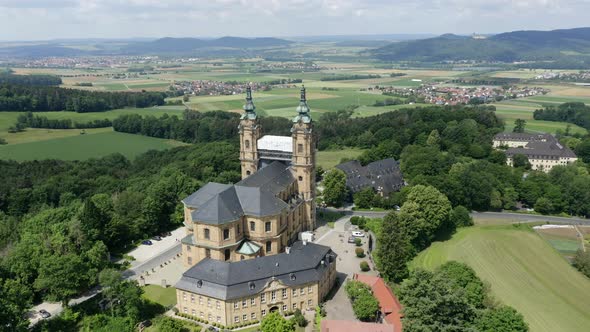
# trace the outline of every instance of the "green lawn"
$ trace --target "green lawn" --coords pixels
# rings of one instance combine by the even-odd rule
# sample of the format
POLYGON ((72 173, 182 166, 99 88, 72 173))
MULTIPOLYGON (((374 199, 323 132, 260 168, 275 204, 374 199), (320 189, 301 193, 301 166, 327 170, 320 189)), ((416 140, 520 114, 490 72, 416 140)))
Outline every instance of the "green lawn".
POLYGON ((114 153, 120 153, 131 159, 149 150, 162 150, 184 144, 176 141, 155 138, 137 135, 108 131, 92 134, 80 135, 19 144, 12 144, 0 146, 0 159, 11 159, 19 161, 28 160, 56 159, 69 160, 83 160, 91 158, 99 158, 114 153))
POLYGON ((490 283, 493 294, 502 302, 514 307, 523 314, 532 332, 553 331, 590 331, 590 280, 574 269, 544 240, 528 228, 519 229, 512 226, 501 225, 499 226, 476 226, 459 230, 448 242, 435 242, 412 262, 412 268, 421 267, 432 269, 448 260, 455 260, 469 264, 483 280, 490 283))
POLYGON ((157 303, 163 305, 161 306, 167 307, 176 304, 176 290, 174 287, 170 287, 164 288, 160 286, 156 285, 147 285, 143 288, 144 292, 143 297, 157 303))
POLYGON ((337 150, 332 150, 318 151, 316 157, 317 155, 317 164, 322 167, 326 170, 332 168, 340 163, 341 159, 346 158, 354 159, 358 157, 362 153, 363 149, 351 148, 347 148, 343 149, 337 150))

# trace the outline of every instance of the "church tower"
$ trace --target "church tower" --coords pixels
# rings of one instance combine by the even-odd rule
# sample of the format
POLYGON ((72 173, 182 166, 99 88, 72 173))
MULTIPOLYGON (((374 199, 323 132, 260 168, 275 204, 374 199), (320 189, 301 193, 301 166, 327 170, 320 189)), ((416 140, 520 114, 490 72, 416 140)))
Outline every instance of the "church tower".
POLYGON ((238 126, 240 138, 240 155, 242 179, 243 179, 256 172, 258 168, 259 161, 258 152, 258 140, 261 135, 261 130, 255 110, 255 106, 252 100, 252 94, 250 86, 247 86, 247 92, 246 103, 243 108, 245 112, 241 117, 239 126, 238 126))
POLYGON ((306 225, 303 227, 307 230, 314 230, 316 225, 315 216, 316 209, 315 202, 315 144, 312 121, 309 108, 306 101, 306 90, 302 85, 300 103, 297 109, 298 114, 293 120, 293 125, 291 130, 293 146, 292 153, 292 168, 298 184, 298 192, 302 195, 305 202, 306 225))

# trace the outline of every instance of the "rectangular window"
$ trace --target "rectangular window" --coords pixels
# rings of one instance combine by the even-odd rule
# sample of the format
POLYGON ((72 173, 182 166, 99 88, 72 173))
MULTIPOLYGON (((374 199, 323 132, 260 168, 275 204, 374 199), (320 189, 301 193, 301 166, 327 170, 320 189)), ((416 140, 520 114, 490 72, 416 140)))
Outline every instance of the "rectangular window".
POLYGON ((183 292, 183 301, 187 301, 187 296, 186 292, 183 292))
POLYGON ((188 251, 190 251, 190 247, 188 244, 186 247, 187 252, 188 251))
POLYGON ((212 306, 211 301, 211 299, 207 299, 207 306, 210 307, 212 306))
POLYGON ((205 228, 204 231, 204 238, 206 239, 210 239, 210 230, 207 228, 205 228))
POLYGON ((256 313, 251 313, 251 318, 252 320, 256 319, 256 313))
POLYGON ((210 323, 213 319, 213 317, 211 313, 209 313, 208 316, 208 320, 210 323))
POLYGON ((261 294, 261 303, 266 303, 266 298, 265 294, 261 294))
POLYGON ((256 225, 254 221, 250 221, 250 231, 255 231, 256 227, 255 227, 256 225))
POLYGON ((201 296, 199 296, 199 305, 202 305, 203 304, 203 300, 201 296))
POLYGON ((191 294, 190 298, 191 296, 191 303, 195 303, 195 299, 194 294, 191 294))
POLYGON ((287 305, 283 305, 282 307, 282 311, 284 312, 287 311, 287 305))
POLYGON ((219 316, 217 316, 217 323, 221 323, 221 317, 219 316))
POLYGON ((205 249, 205 257, 207 258, 211 258, 211 253, 210 249, 205 249))
POLYGON ((247 314, 243 314, 242 320, 244 321, 248 320, 248 318, 247 314))
POLYGON ((282 298, 285 299, 287 298, 287 289, 282 289, 282 298))
POLYGON ((264 308, 261 312, 262 317, 263 316, 266 316, 266 311, 264 308))
POLYGON ((300 153, 304 152, 303 151, 303 144, 298 144, 297 148, 297 152, 300 153))
POLYGON ((245 308, 247 307, 247 300, 243 300, 242 303, 242 307, 245 308))
POLYGON ((240 226, 238 223, 237 228, 237 234, 240 234, 241 232, 240 226))
POLYGON ((292 309, 295 310, 297 309, 297 304, 295 303, 292 304, 292 309))
POLYGON ((308 286, 308 293, 312 293, 312 286, 308 286))
POLYGON ((300 294, 303 295, 305 294, 305 291, 303 287, 300 289, 300 294))
POLYGON ((234 318, 234 322, 237 323, 239 322, 239 316, 235 316, 234 318))
POLYGON ((251 298, 251 304, 250 302, 251 306, 255 306, 256 304, 255 298, 251 298))
POLYGON ((272 243, 271 241, 267 241, 266 244, 266 252, 271 252, 272 250, 272 243))
POLYGON ((185 312, 183 313, 188 313, 188 308, 186 307, 184 307, 183 311, 185 312))
POLYGON ((295 289, 292 289, 292 296, 297 296, 297 289, 293 288, 295 289))
POLYGON ((311 307, 313 303, 311 299, 309 300, 308 301, 308 306, 311 307))
POLYGON ((216 309, 220 309, 220 302, 218 301, 216 301, 216 309))
POLYGON ((194 309, 193 310, 192 308, 191 313, 194 317, 196 314, 196 310, 194 309))
POLYGON ((239 308, 239 304, 240 303, 236 302, 234 304, 234 309, 238 309, 239 308))
POLYGON ((230 230, 228 229, 224 229, 223 232, 223 236, 224 240, 225 240, 229 239, 230 235, 230 230))
POLYGON ((271 232, 271 222, 265 222, 265 232, 271 232))
POLYGON ((276 299, 276 291, 273 290, 271 293, 271 301, 275 301, 276 299))
POLYGON ((204 318, 204 312, 201 311, 199 315, 201 318, 204 318))
POLYGON ((192 265, 192 257, 191 256, 187 256, 187 261, 188 265, 192 265))

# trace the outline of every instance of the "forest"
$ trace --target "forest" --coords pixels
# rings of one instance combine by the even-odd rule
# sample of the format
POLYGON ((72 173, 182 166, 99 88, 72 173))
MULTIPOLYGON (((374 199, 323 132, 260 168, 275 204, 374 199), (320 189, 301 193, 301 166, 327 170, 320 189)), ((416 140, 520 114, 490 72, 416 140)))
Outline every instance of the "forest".
POLYGON ((554 106, 547 106, 544 108, 535 110, 533 115, 535 120, 555 121, 572 123, 584 128, 590 130, 590 106, 586 106, 583 102, 567 102, 569 103, 564 103, 556 107, 554 106))
POLYGON ((26 85, 0 84, 0 111, 24 112, 30 112, 68 111, 80 113, 91 112, 100 112, 119 108, 130 107, 142 108, 160 105, 164 105, 166 94, 159 92, 105 92, 60 88, 61 87, 26 85))
POLYGON ((36 86, 57 86, 63 83, 60 77, 53 75, 42 74, 26 75, 16 75, 10 70, 0 72, 0 85, 5 84, 23 85, 36 86))
POLYGON ((70 119, 49 119, 45 116, 34 115, 31 111, 24 114, 20 114, 15 125, 9 128, 9 132, 18 132, 23 130, 26 128, 36 128, 59 129, 76 129, 99 128, 112 127, 112 122, 108 119, 96 120, 85 122, 74 122, 70 119))

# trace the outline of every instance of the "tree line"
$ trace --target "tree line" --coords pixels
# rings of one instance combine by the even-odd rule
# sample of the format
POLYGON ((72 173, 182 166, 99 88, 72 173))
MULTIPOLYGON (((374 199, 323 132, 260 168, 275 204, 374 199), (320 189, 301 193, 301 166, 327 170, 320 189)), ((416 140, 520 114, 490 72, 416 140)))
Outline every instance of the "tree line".
POLYGON ((69 119, 49 119, 45 116, 35 115, 31 112, 27 112, 27 113, 19 115, 15 124, 9 128, 9 132, 18 132, 23 130, 26 128, 35 128, 58 129, 78 129, 99 128, 112 127, 112 122, 108 119, 99 120, 99 119, 86 122, 76 122, 69 119))
POLYGON ((69 161, 49 160, 25 162, 0 161, 0 248, 3 252, 0 262, 0 318, 3 322, 14 322, 14 326, 26 326, 24 312, 34 301, 51 300, 66 303, 71 298, 97 284, 99 272, 113 266, 109 256, 124 251, 132 244, 181 225, 183 216, 180 200, 210 181, 225 183, 240 180, 237 144, 217 142, 181 147, 165 151, 150 151, 131 161, 118 154, 85 161, 69 161))
POLYGON ((114 109, 128 107, 135 107, 142 108, 159 105, 164 105, 166 94, 159 92, 111 92, 93 91, 43 86, 33 86, 6 84, 0 84, 0 111, 15 111, 20 112, 24 111, 37 112, 62 111, 70 111, 79 113, 94 112, 101 112, 114 109))
POLYGON ((540 120, 564 122, 575 124, 586 129, 590 130, 590 106, 585 105, 583 102, 567 102, 556 107, 554 106, 547 106, 544 108, 535 110, 533 114, 535 120, 540 120))
POLYGON ((24 75, 16 75, 10 70, 6 71, 0 72, 0 85, 7 84, 21 85, 32 86, 57 86, 63 83, 60 77, 53 75, 44 74, 24 75))

